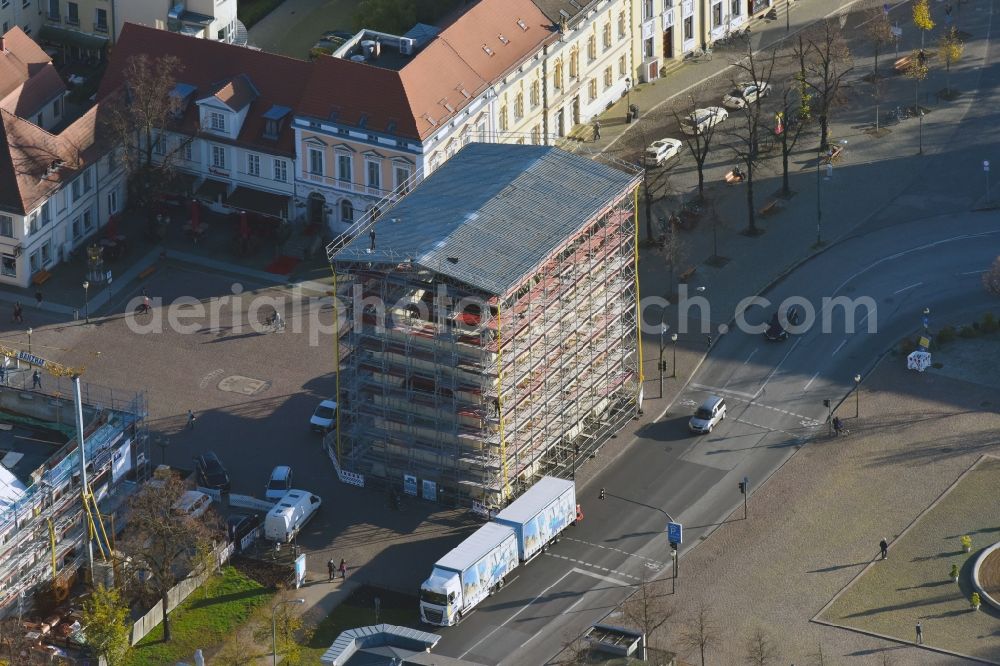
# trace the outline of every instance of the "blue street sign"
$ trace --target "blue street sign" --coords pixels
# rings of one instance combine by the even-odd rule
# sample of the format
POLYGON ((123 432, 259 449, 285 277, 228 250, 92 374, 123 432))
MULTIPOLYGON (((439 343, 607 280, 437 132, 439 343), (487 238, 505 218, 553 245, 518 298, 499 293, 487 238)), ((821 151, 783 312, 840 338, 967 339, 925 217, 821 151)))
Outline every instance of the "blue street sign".
POLYGON ((928 328, 929 326, 929 317, 925 315, 922 318, 922 324, 924 328, 928 328))
POLYGON ((683 527, 681 523, 669 522, 667 528, 668 536, 668 540, 670 543, 681 544, 683 541, 683 527))

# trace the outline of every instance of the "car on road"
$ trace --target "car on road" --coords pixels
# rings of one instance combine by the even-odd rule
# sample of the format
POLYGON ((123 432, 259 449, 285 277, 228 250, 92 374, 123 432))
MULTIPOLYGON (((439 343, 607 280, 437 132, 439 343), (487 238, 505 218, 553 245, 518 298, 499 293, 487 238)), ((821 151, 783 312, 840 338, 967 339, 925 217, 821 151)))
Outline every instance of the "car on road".
POLYGON ((290 466, 276 466, 272 471, 265 489, 265 498, 271 500, 280 500, 292 487, 292 471, 290 466))
POLYGON ((701 109, 697 109, 681 121, 681 130, 686 134, 693 135, 705 133, 716 125, 726 120, 730 114, 723 107, 708 107, 701 109))
POLYGON ((782 341, 788 339, 788 331, 785 329, 784 322, 794 326, 798 324, 802 316, 801 310, 796 306, 790 306, 786 311, 784 320, 781 319, 778 311, 775 311, 764 334, 766 339, 770 341, 782 341))
POLYGON ((331 399, 323 400, 318 406, 310 419, 310 427, 314 432, 327 433, 336 426, 337 412, 337 402, 331 399))
POLYGON ((698 408, 689 421, 689 429, 693 432, 701 434, 711 433, 712 429, 726 417, 726 405, 724 399, 718 396, 709 396, 698 408))
POLYGON ((646 150, 644 158, 646 167, 655 167, 659 166, 678 155, 683 143, 679 140, 671 138, 663 138, 652 143, 646 150))
POLYGON ((735 88, 725 95, 722 102, 725 107, 732 109, 740 109, 765 97, 770 93, 770 87, 767 82, 751 83, 738 83, 735 88))
POLYGON ((208 451, 194 459, 197 474, 197 478, 199 486, 224 492, 229 492, 231 487, 230 478, 226 469, 216 454, 212 451, 208 451))

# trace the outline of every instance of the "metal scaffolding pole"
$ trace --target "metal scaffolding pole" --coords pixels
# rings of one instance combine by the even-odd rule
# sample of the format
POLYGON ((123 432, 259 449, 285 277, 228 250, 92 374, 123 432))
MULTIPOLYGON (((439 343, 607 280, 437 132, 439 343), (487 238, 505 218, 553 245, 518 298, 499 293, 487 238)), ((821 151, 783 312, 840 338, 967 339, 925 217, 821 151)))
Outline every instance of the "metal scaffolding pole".
POLYGON ((88 577, 91 583, 93 582, 94 557, 92 540, 90 535, 91 525, 89 518, 89 514, 86 510, 88 499, 89 486, 87 472, 87 463, 82 402, 79 375, 72 376, 73 385, 74 405, 76 419, 77 437, 79 445, 80 472, 81 482, 81 506, 85 509, 82 513, 83 535, 86 545, 88 569, 88 577))

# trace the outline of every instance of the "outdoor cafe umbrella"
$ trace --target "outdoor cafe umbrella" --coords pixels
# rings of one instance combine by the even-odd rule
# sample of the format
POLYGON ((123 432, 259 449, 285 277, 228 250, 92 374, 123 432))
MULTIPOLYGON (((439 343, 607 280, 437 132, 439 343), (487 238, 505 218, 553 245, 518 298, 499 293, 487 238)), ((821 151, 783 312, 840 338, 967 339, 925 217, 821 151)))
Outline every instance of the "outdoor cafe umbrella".
POLYGON ((191 207, 191 229, 192 233, 197 233, 200 227, 200 207, 198 201, 192 198, 191 207))
POLYGON ((249 237, 248 217, 247 212, 243 210, 240 215, 240 236, 245 239, 249 237))

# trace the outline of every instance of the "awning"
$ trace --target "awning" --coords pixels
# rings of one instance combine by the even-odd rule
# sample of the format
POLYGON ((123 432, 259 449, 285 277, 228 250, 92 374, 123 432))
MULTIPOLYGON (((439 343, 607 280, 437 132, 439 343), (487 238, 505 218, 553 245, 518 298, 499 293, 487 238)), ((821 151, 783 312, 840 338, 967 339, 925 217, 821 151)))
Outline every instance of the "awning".
POLYGON ((238 186, 228 198, 227 205, 239 209, 279 218, 288 218, 288 210, 291 196, 282 195, 258 190, 242 186, 238 186))
POLYGON ((229 187, 228 183, 212 179, 205 179, 195 192, 195 196, 201 200, 213 203, 217 202, 221 196, 222 203, 225 203, 229 187))
POLYGON ((40 30, 38 38, 42 41, 48 41, 68 46, 77 47, 84 49, 97 50, 105 48, 108 43, 108 39, 104 37, 49 25, 43 25, 40 30))

